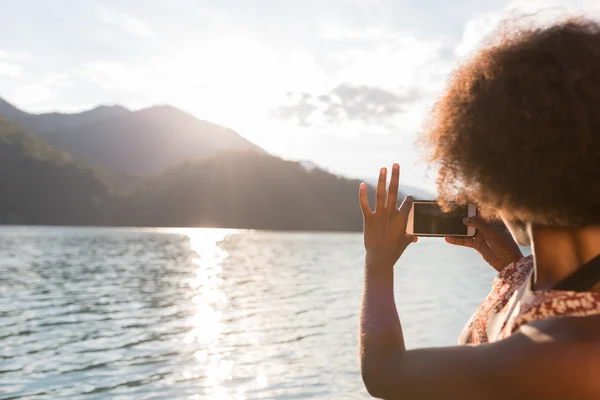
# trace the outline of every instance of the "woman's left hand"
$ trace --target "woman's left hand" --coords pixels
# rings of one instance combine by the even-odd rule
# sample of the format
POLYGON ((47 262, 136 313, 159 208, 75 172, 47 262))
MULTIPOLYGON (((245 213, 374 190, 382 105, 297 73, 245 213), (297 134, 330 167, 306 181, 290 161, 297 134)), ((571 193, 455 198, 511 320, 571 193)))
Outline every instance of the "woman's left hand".
POLYGON ((506 266, 523 258, 523 254, 512 236, 507 230, 503 223, 501 228, 498 224, 487 221, 477 216, 466 219, 465 224, 473 227, 477 230, 476 235, 472 238, 447 237, 446 242, 456 245, 470 247, 478 251, 487 263, 499 272, 506 266))
POLYGON ((386 182, 387 168, 381 168, 376 194, 376 206, 374 212, 370 209, 367 196, 367 188, 365 184, 361 184, 359 194, 359 200, 363 215, 364 244, 366 251, 366 264, 392 268, 409 244, 418 240, 416 236, 407 234, 406 230, 407 222, 413 201, 411 197, 406 197, 401 206, 397 209, 397 201, 399 182, 399 165, 394 163, 386 203, 386 182))

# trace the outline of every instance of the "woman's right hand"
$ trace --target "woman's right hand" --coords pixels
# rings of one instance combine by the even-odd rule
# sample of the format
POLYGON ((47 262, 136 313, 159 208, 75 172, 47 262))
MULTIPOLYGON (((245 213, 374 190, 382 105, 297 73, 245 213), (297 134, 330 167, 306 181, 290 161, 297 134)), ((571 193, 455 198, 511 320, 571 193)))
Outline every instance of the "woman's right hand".
POLYGON ((446 237, 445 241, 451 244, 473 248, 480 253, 486 262, 499 272, 506 266, 521 259, 523 256, 520 249, 510 233, 497 225, 484 220, 477 216, 465 218, 465 225, 474 227, 478 230, 473 238, 468 238, 446 237))

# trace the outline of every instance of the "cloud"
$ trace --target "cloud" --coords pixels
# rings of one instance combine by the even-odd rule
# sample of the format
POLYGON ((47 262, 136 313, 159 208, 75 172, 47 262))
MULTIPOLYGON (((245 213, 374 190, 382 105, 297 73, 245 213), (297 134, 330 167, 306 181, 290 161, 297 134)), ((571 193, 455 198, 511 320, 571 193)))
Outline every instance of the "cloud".
POLYGON ((312 104, 313 102, 314 96, 308 93, 303 93, 298 96, 296 96, 292 93, 289 93, 289 97, 293 104, 283 105, 275 109, 272 114, 277 118, 291 120, 303 127, 307 127, 311 125, 311 117, 319 108, 316 104, 312 104), (293 97, 297 98, 294 101, 293 97))
POLYGON ((23 68, 21 65, 0 61, 0 75, 5 75, 11 77, 18 77, 22 76, 23 68))
POLYGON ((386 26, 349 27, 324 21, 321 26, 320 35, 324 45, 329 47, 330 51, 318 58, 319 64, 327 74, 326 85, 316 89, 301 88, 294 90, 272 110, 271 115, 281 120, 292 121, 302 127, 328 126, 332 132, 343 132, 345 136, 350 122, 356 129, 366 126, 393 129, 400 125, 416 129, 419 121, 443 85, 455 61, 448 57, 442 42, 435 40, 423 40, 386 26))
POLYGON ((504 9, 479 15, 465 23, 461 41, 454 48, 455 55, 461 57, 465 56, 476 49, 488 35, 492 33, 503 20, 511 25, 517 27, 522 25, 529 26, 533 25, 540 26, 550 24, 563 18, 567 15, 583 15, 587 17, 596 18, 600 17, 600 3, 594 0, 512 0, 504 9))
POLYGON ((85 79, 104 90, 111 90, 128 93, 145 93, 153 82, 155 77, 149 67, 122 64, 117 62, 105 61, 87 62, 81 66, 74 69, 73 73, 77 76, 85 79))
POLYGON ((70 75, 60 72, 49 72, 43 74, 36 79, 30 80, 31 83, 26 85, 17 85, 13 91, 10 100, 20 107, 26 108, 29 111, 46 111, 48 108, 48 104, 56 103, 59 99, 62 92, 67 88, 72 87, 70 75))
POLYGON ((24 68, 23 64, 29 62, 34 58, 31 54, 23 52, 17 52, 0 50, 0 75, 14 78, 23 76, 23 72, 24 68))
POLYGON ((33 61, 36 58, 31 53, 19 51, 8 51, 0 50, 0 59, 5 59, 3 60, 10 59, 14 61, 23 62, 25 62, 24 63, 33 61))
POLYGON ((99 18, 104 22, 118 27, 125 32, 138 36, 147 37, 155 36, 153 32, 142 19, 126 14, 117 11, 111 8, 104 6, 98 8, 99 18))
POLYGON ((56 99, 56 95, 53 89, 49 85, 39 84, 32 84, 17 88, 10 100, 20 106, 28 108, 39 106, 54 100, 56 99))
POLYGON ((289 95, 290 104, 283 105, 273 110, 273 114, 276 118, 291 120, 303 127, 307 127, 317 123, 341 124, 348 122, 359 122, 372 125, 391 126, 393 117, 404 112, 404 105, 420 99, 420 94, 414 89, 410 90, 403 94, 399 94, 378 87, 363 85, 356 85, 345 83, 337 86, 328 92, 316 95, 308 93, 302 93, 298 95, 291 93, 289 95))
MULTIPOLYGON (((340 82, 349 82, 386 88, 405 87, 416 85, 420 85, 428 91, 430 87, 436 87, 439 80, 429 75, 434 71, 440 71, 444 76, 448 69, 448 62, 443 55, 443 42, 436 40, 423 40, 388 27, 367 27, 354 33, 350 30, 338 35, 331 45, 332 51, 328 53, 327 60, 335 71, 335 78, 340 82), (355 39, 362 36, 360 40, 355 39)), ((335 37, 332 33, 325 32, 326 37, 335 37)), ((346 31, 342 26, 337 30, 346 31)))
POLYGON ((367 40, 371 38, 380 36, 382 31, 382 27, 373 27, 351 28, 334 24, 327 21, 321 22, 320 31, 320 37, 326 40, 336 41, 357 40, 367 40))

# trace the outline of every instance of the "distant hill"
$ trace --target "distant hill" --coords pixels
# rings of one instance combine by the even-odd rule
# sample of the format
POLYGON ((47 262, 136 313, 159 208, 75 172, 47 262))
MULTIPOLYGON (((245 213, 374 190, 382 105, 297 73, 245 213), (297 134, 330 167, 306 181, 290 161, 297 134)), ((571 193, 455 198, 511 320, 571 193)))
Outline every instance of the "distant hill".
POLYGON ((0 224, 154 226, 187 226, 290 230, 335 231, 359 231, 362 227, 362 219, 357 199, 359 181, 342 178, 315 167, 308 169, 303 163, 288 161, 262 153, 251 151, 222 153, 209 159, 181 164, 153 177, 138 181, 132 187, 128 196, 118 195, 111 191, 95 171, 74 160, 65 152, 54 148, 5 118, 0 118, 0 224))
POLYGON ((68 154, 57 150, 35 137, 26 133, 22 128, 0 116, 0 193, 0 224, 82 225, 108 224, 111 219, 110 210, 113 205, 113 199, 107 188, 94 174, 90 169, 75 163, 68 154))
MULTIPOLYGON (((24 112, 6 102, 0 103, 0 127, 0 224, 155 226, 215 227, 284 230, 339 231, 358 231, 362 229, 362 217, 357 201, 359 181, 340 177, 325 171, 309 161, 286 161, 267 154, 231 130, 196 118, 172 107, 160 106, 133 112, 118 106, 106 106, 75 114, 52 113, 35 115, 24 112)), ((372 201, 375 193, 372 187, 369 192, 372 201)))
POLYGON ((268 229, 355 231, 362 229, 362 217, 358 204, 358 189, 360 181, 341 178, 319 169, 306 170, 302 164, 283 160, 269 155, 249 152, 224 154, 216 158, 184 164, 146 181, 127 202, 130 208, 125 211, 136 225, 167 226, 199 226, 268 229))
POLYGON ((213 156, 220 152, 229 151, 248 150, 262 152, 260 148, 246 140, 233 130, 202 120, 171 106, 157 106, 133 112, 121 106, 101 106, 88 111, 74 114, 53 113, 39 114, 26 113, 0 98, 0 114, 16 122, 53 146, 65 150, 75 158, 113 175, 140 176, 158 173, 171 166, 190 160, 196 160, 213 156))

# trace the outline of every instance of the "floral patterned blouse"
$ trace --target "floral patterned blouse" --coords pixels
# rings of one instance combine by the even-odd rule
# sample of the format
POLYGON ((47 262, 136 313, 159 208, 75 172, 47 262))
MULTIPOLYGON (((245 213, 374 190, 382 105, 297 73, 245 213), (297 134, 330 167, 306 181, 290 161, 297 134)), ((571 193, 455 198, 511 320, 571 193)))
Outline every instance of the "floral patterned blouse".
POLYGON ((600 314, 600 293, 551 290, 547 291, 531 290, 534 269, 532 256, 528 256, 505 267, 494 280, 491 292, 479 307, 466 325, 459 339, 459 345, 478 344, 494 342, 508 337, 524 325, 531 322, 558 316, 584 316, 600 314))

